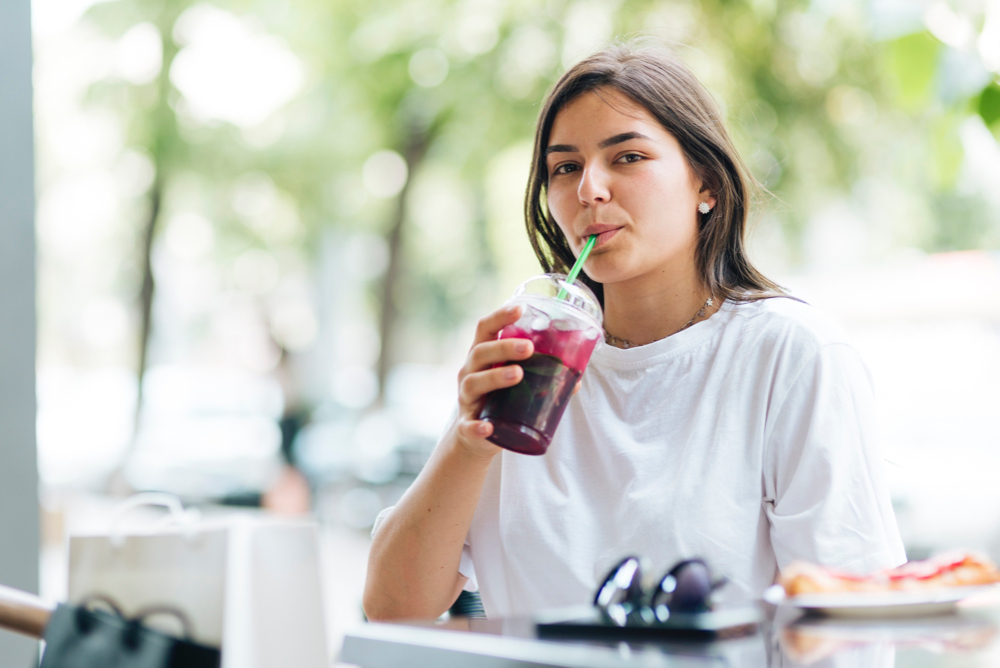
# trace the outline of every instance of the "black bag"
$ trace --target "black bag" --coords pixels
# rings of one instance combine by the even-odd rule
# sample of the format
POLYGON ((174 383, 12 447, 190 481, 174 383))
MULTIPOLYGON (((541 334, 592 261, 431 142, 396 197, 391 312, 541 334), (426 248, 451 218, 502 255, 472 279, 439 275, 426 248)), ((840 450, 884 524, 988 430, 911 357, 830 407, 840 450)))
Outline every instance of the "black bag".
POLYGON ((186 636, 191 637, 187 621, 179 612, 167 609, 148 610, 128 620, 110 601, 106 601, 114 611, 90 610, 86 605, 75 606, 59 605, 52 615, 45 629, 44 638, 46 645, 40 668, 219 668, 221 651, 186 640, 179 639, 144 626, 142 621, 152 614, 167 613, 178 617, 184 626, 186 636))

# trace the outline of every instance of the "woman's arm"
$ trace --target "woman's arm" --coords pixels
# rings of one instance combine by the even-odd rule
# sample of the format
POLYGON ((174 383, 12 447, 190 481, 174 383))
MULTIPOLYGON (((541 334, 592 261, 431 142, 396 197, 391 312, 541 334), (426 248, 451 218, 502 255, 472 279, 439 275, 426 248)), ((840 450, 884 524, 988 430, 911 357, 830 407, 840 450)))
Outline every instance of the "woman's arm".
POLYGON ((493 431, 490 423, 478 420, 484 396, 491 391, 515 385, 524 373, 519 365, 493 367, 508 361, 524 360, 532 354, 532 343, 525 339, 496 339, 499 330, 519 319, 520 307, 500 309, 479 321, 473 346, 459 375, 459 414, 436 448, 427 464, 414 483, 381 525, 373 538, 363 600, 364 611, 371 620, 434 618, 446 611, 458 596, 465 582, 458 570, 463 545, 472 521, 490 463, 501 448, 485 440, 493 431))

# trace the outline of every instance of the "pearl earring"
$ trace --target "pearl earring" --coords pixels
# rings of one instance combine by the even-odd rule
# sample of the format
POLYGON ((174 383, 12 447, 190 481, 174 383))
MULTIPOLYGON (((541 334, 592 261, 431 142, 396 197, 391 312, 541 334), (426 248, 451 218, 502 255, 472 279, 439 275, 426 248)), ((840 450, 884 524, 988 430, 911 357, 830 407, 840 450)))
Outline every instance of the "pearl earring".
POLYGON ((703 214, 709 213, 711 209, 710 205, 706 202, 701 202, 698 206, 698 211, 703 214))

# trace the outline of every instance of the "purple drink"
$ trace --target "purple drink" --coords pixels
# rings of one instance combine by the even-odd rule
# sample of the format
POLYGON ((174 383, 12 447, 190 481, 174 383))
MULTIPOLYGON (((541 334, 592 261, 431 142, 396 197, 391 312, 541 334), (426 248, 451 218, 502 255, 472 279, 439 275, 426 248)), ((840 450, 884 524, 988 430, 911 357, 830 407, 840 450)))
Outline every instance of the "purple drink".
POLYGON ((581 284, 567 285, 562 274, 546 274, 529 280, 516 290, 512 303, 521 305, 524 311, 518 322, 502 329, 499 338, 526 338, 534 343, 534 354, 526 360, 518 363, 525 375, 517 385, 489 393, 478 417, 493 423, 493 433, 487 440, 507 449, 524 454, 540 455, 545 453, 576 385, 581 377, 593 350, 600 339, 602 315, 599 303, 591 291, 581 284), (569 294, 565 300, 555 299, 561 287, 569 294))

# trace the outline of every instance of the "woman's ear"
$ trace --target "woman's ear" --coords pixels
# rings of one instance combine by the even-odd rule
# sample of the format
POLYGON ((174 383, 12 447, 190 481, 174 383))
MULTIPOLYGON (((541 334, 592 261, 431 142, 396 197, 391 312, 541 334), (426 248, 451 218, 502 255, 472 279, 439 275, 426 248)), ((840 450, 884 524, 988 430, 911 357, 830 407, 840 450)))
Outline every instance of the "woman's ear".
POLYGON ((717 201, 716 195, 707 188, 702 188, 702 197, 706 192, 709 195, 702 200, 708 204, 710 210, 713 210, 715 208, 717 201))
POLYGON ((707 203, 711 210, 715 208, 717 201, 716 195, 719 191, 721 185, 712 173, 701 176, 700 183, 699 196, 704 199, 700 200, 707 203))

